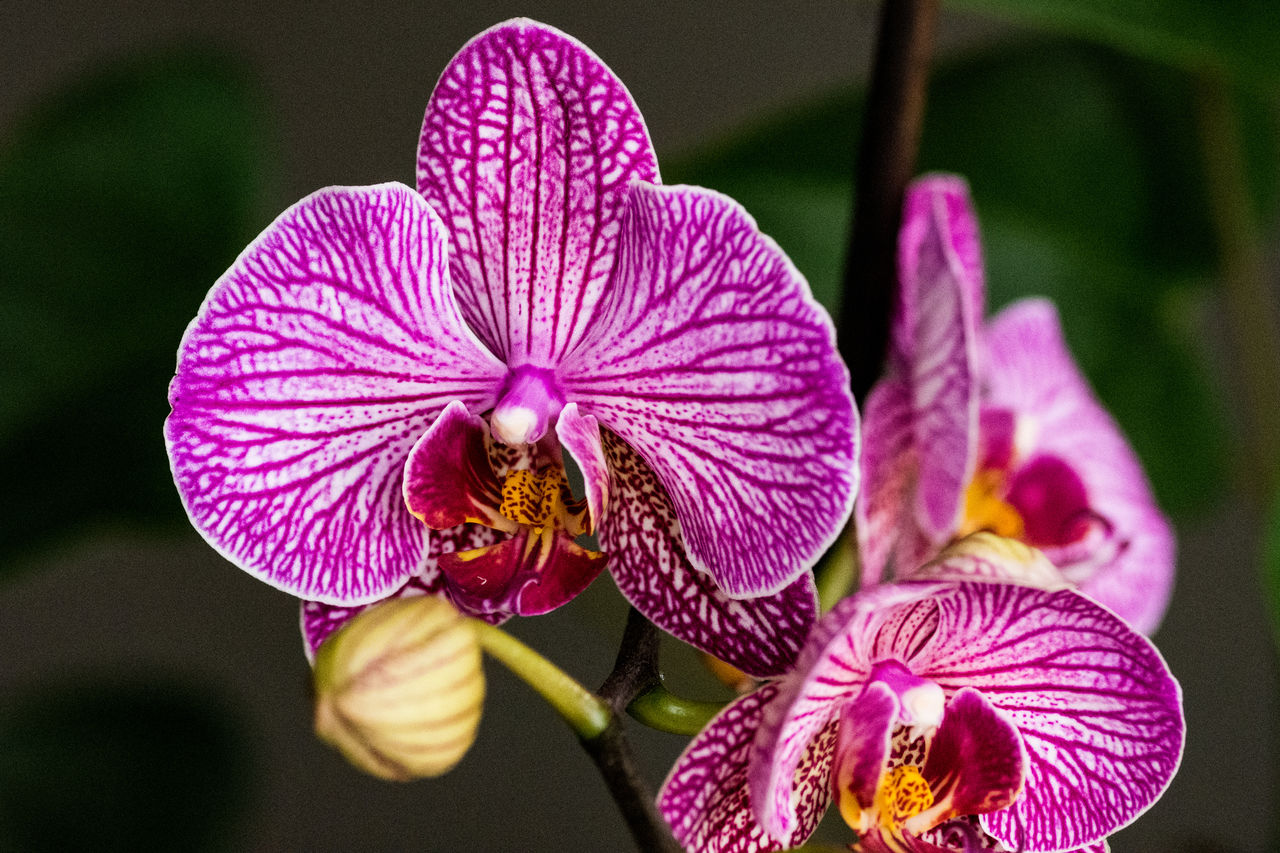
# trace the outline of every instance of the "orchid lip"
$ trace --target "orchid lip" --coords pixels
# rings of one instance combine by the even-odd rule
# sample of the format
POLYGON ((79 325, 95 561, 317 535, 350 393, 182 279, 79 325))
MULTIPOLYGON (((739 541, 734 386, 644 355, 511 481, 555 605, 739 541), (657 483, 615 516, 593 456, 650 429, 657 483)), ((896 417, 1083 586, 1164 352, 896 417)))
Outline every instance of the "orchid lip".
POLYGON ((507 377, 498 403, 490 417, 491 432, 499 441, 509 445, 532 444, 543 438, 564 406, 565 398, 553 371, 526 364, 512 369, 507 377))

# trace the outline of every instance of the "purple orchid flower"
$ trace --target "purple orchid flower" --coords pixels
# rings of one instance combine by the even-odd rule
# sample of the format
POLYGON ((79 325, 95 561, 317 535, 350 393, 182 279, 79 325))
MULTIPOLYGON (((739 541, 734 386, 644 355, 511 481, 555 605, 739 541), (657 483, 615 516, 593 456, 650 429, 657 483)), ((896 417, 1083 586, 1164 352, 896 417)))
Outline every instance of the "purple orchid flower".
POLYGON ((182 341, 165 432, 175 480, 193 523, 219 552, 252 574, 305 600, 303 619, 309 649, 364 605, 392 596, 435 592, 489 620, 547 612, 577 595, 608 564, 624 595, 658 626, 757 675, 781 670, 793 659, 817 614, 809 566, 834 538, 851 509, 857 478, 857 417, 829 320, 792 264, 735 201, 704 188, 660 186, 655 156, 642 118, 621 82, 585 45, 547 26, 516 19, 479 34, 446 67, 426 110, 418 156, 418 192, 399 184, 323 189, 281 214, 216 283, 182 341), (583 474, 585 496, 576 499, 566 482, 566 458, 583 474), (577 541, 594 531, 601 553, 577 541))
MULTIPOLYGON (((1106 835, 1130 823, 1166 789, 1180 760, 1184 731, 1179 687, 1153 645, 1114 614, 1071 587, 1051 590, 1000 580, 972 580, 971 553, 943 557, 928 571, 931 578, 866 589, 843 601, 817 625, 793 673, 731 703, 690 743, 661 790, 659 806, 687 850, 742 853, 788 849, 807 840, 832 800, 858 838, 857 851, 949 851, 1106 851, 1106 835)), ((1022 576, 1039 555, 1031 549, 998 548, 981 555, 992 576, 1022 576)))
POLYGON ((901 570, 922 564, 952 540, 980 529, 1014 537, 1043 550, 1070 581, 1148 634, 1156 629, 1167 605, 1172 585, 1174 549, 1173 532, 1156 505, 1139 463, 1116 424, 1097 401, 1066 348, 1055 308, 1045 300, 1031 299, 1013 304, 983 326, 984 284, 976 219, 962 178, 936 174, 918 180, 908 189, 899 241, 899 287, 886 374, 868 395, 864 415, 863 491, 856 510, 864 584, 875 584, 885 577, 889 563, 901 570))

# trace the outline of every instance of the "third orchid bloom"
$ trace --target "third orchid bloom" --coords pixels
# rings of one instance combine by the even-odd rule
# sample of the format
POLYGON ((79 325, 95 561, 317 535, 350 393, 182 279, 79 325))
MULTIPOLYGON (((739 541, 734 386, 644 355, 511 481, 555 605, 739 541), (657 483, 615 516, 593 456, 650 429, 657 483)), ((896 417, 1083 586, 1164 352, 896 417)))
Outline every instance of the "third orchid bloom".
POLYGON ((955 539, 981 529, 1013 537, 1043 550, 1068 580, 1148 634, 1155 629, 1166 607, 1172 585, 1174 554, 1173 532, 1154 501, 1139 462, 1114 421, 1099 404, 1066 347, 1055 308, 1045 300, 1028 299, 1010 306, 989 321, 983 319, 984 277, 976 218, 963 179, 933 174, 917 180, 908 190, 899 242, 899 290, 893 320, 887 372, 868 397, 864 414, 863 490, 856 510, 864 585, 884 579, 889 569, 900 578, 955 539))
POLYGON ((918 580, 864 590, 843 601, 816 626, 794 672, 747 695, 725 709, 688 747, 665 784, 658 803, 687 850, 734 853, 783 850, 804 843, 833 799, 863 852, 929 853, 944 851, 1105 851, 1107 835, 1131 822, 1160 796, 1179 765, 1184 731, 1179 687, 1151 642, 1107 610, 1071 588, 1047 590, 1009 579, 1044 575, 1043 555, 1018 543, 981 534, 923 569, 918 580))
POLYGON ((792 661, 817 613, 810 567, 838 532, 851 507, 857 479, 857 418, 830 322, 789 260, 737 203, 711 190, 660 185, 656 158, 640 113, 620 80, 584 45, 552 28, 517 19, 477 35, 444 70, 427 107, 417 157, 417 190, 398 184, 322 189, 279 216, 214 286, 182 343, 165 432, 176 482, 194 524, 229 560, 305 601, 304 626, 311 649, 364 605, 390 597, 421 592, 446 595, 466 612, 492 620, 546 612, 573 598, 608 564, 623 593, 649 618, 672 633, 757 675, 780 671, 792 661), (566 471, 576 465, 586 493, 575 498, 566 471), (595 532, 600 551, 578 539, 595 532))

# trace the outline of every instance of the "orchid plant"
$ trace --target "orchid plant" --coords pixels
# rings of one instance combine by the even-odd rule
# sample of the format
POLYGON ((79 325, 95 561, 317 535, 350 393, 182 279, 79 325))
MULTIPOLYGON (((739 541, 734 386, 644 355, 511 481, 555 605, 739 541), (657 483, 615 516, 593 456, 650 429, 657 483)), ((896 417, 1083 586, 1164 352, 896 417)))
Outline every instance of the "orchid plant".
POLYGON ((232 563, 300 599, 305 650, 315 664, 318 732, 370 773, 397 780, 445 772, 468 750, 483 706, 482 650, 505 662, 563 714, 598 761, 642 846, 724 851, 779 850, 806 840, 831 799, 865 851, 1093 850, 1157 799, 1175 772, 1184 735, 1178 687, 1149 639, 1168 597, 1174 545, 1133 455, 1072 364, 1050 305, 1024 302, 982 327, 982 274, 975 220, 959 178, 928 176, 908 191, 899 244, 899 284, 887 373, 868 399, 862 459, 857 411, 831 323, 798 270, 737 202, 707 188, 662 185, 646 126, 624 85, 587 47, 551 26, 515 19, 475 36, 446 67, 428 103, 419 142, 416 186, 326 187, 285 210, 215 283, 180 346, 165 435, 175 481, 193 524, 232 563), (614 715, 660 687, 654 625, 741 671, 754 689, 726 707, 690 743, 654 805, 639 794, 614 715), (511 617, 547 614, 581 593, 607 566, 647 638, 625 647, 611 681, 594 694, 495 626, 511 617), (850 518, 860 479, 866 483, 855 513, 862 587, 819 622, 813 567, 850 518), (643 645, 648 664, 627 657, 643 645))

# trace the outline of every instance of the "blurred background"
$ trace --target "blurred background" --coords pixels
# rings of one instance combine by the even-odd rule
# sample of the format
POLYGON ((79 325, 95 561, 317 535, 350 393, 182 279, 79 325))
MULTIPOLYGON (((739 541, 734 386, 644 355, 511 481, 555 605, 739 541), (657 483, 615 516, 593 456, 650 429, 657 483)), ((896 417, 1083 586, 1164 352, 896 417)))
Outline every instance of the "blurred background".
MULTIPOLYGON (((790 254, 828 306, 834 306, 851 196, 850 175, 878 10, 872 3, 833 0, 672 3, 473 0, 470 4, 116 0, 3 3, 0 12, 0 469, 0 850, 629 850, 622 820, 568 729, 529 690, 494 666, 478 744, 455 771, 440 779, 395 786, 362 776, 313 737, 296 602, 221 560, 188 526, 169 477, 161 430, 178 341, 210 285, 259 231, 293 201, 324 185, 412 181, 418 129, 433 84, 453 53, 478 31, 516 14, 537 18, 578 36, 619 74, 645 114, 668 182, 702 183, 738 197, 790 254)), ((1168 793, 1143 819, 1113 838, 1113 851, 1258 851, 1276 849, 1277 679, 1269 579, 1280 572, 1280 509, 1274 509, 1280 427, 1277 333, 1280 18, 1267 0, 1166 0, 1117 9, 1103 0, 967 0, 944 5, 920 167, 967 174, 983 222, 991 309, 1026 293, 1056 298, 1075 354, 1136 445, 1181 541, 1176 597, 1156 640, 1184 686, 1189 734, 1182 769, 1168 793)), ((607 577, 559 613, 514 624, 513 631, 591 686, 609 672, 626 609, 607 577)), ((631 726, 637 747, 656 786, 685 740, 631 726)), ((711 698, 717 689, 675 642, 663 654, 677 689, 711 698)), ((822 828, 830 841, 850 838, 837 821, 822 828)))

